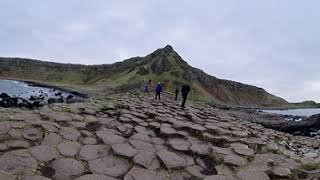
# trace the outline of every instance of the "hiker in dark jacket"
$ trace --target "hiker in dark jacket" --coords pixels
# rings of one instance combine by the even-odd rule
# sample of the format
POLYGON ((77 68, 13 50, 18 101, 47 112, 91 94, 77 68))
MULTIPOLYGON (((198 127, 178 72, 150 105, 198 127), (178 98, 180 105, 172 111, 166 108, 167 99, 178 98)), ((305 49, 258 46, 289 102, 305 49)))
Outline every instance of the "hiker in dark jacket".
POLYGON ((155 90, 156 94, 155 99, 157 100, 158 97, 160 101, 160 98, 161 100, 160 95, 163 90, 163 88, 160 82, 159 81, 158 85, 157 85, 155 90))
POLYGON ((181 106, 181 107, 185 107, 185 102, 186 104, 187 97, 190 91, 190 86, 186 84, 187 85, 183 85, 181 89, 182 96, 183 100, 181 106))
POLYGON ((145 83, 144 86, 144 92, 147 93, 149 92, 149 88, 147 83, 145 83))
POLYGON ((177 101, 180 90, 180 89, 177 85, 175 92, 175 101, 177 101))

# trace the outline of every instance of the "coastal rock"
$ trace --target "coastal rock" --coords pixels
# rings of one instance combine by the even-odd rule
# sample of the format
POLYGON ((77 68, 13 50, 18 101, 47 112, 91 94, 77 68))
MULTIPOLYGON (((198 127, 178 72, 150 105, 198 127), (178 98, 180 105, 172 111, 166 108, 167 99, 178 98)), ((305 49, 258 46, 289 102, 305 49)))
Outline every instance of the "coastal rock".
POLYGON ((57 152, 56 148, 52 147, 53 146, 39 145, 41 146, 36 146, 31 148, 31 155, 37 159, 37 160, 45 162, 48 162, 55 159, 59 157, 59 153, 57 152))
POLYGON ((54 161, 52 167, 55 171, 55 175, 56 179, 65 178, 70 178, 70 176, 76 176, 80 175, 85 172, 85 167, 81 162, 74 159, 68 158, 61 158, 63 159, 58 159, 54 161))
POLYGON ((113 150, 115 154, 126 157, 130 158, 137 154, 136 148, 135 150, 130 144, 126 143, 127 144, 118 144, 112 145, 112 150, 113 150))
POLYGON ((61 128, 59 132, 63 138, 65 138, 67 140, 73 141, 77 141, 81 135, 76 129, 68 127, 64 127, 62 128, 61 128))
POLYGON ((182 139, 178 139, 176 138, 174 139, 170 139, 169 142, 170 146, 174 149, 180 151, 188 151, 190 146, 192 145, 188 142, 182 139))
POLYGON ((107 155, 108 153, 109 148, 107 146, 103 145, 84 145, 86 146, 82 146, 82 147, 79 154, 80 159, 88 161, 90 160, 94 160, 100 158, 101 158, 107 155))
POLYGON ((156 171, 147 170, 142 168, 137 167, 133 167, 126 175, 124 178, 124 180, 165 180, 165 177, 162 177, 159 172, 158 174, 156 171))
POLYGON ((68 141, 64 141, 66 142, 63 142, 57 146, 58 149, 60 153, 64 156, 72 157, 76 156, 79 152, 81 147, 80 143, 76 142, 68 141))
POLYGON ((106 156, 103 158, 90 161, 89 162, 89 167, 92 173, 102 174, 113 177, 119 177, 125 175, 128 171, 130 166, 129 165, 128 161, 112 156, 106 156))
POLYGON ((247 160, 245 158, 235 155, 227 155, 225 156, 224 157, 224 163, 232 166, 237 166, 237 167, 246 165, 247 164, 247 160))
POLYGON ((160 164, 155 153, 150 151, 144 152, 142 151, 135 155, 134 160, 135 163, 142 166, 147 169, 154 170, 160 168, 160 164))
POLYGON ((4 154, 0 157, 0 170, 6 171, 6 172, 17 175, 20 174, 32 174, 36 171, 37 167, 37 161, 25 150, 16 150, 18 151, 14 151, 8 152, 4 154))
POLYGON ((167 150, 162 150, 158 152, 157 151, 157 155, 160 159, 165 165, 168 169, 179 168, 187 166, 187 161, 182 157, 173 152, 171 152, 167 150))
POLYGON ((117 179, 103 175, 95 174, 86 174, 88 175, 84 175, 80 177, 75 179, 76 180, 119 180, 117 179))

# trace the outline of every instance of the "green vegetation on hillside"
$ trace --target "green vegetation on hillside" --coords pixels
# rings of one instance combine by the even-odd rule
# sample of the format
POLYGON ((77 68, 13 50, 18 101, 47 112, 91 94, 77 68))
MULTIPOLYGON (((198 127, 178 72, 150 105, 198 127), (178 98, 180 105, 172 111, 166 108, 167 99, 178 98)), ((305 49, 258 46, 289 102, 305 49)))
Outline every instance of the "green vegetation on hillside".
POLYGON ((286 101, 278 97, 271 95, 264 90, 256 87, 231 81, 219 79, 209 75, 198 69, 194 68, 189 65, 175 52, 171 46, 166 46, 165 48, 159 49, 145 57, 136 57, 120 62, 109 65, 94 65, 90 66, 69 64, 64 64, 25 59, 13 58, 0 58, 0 77, 4 78, 35 81, 47 83, 90 91, 104 91, 106 87, 115 89, 124 90, 141 87, 144 83, 151 79, 153 83, 162 82, 167 90, 173 92, 177 85, 188 83, 192 86, 192 91, 190 95, 191 99, 232 106, 255 107, 266 107, 285 106, 289 104, 286 101))

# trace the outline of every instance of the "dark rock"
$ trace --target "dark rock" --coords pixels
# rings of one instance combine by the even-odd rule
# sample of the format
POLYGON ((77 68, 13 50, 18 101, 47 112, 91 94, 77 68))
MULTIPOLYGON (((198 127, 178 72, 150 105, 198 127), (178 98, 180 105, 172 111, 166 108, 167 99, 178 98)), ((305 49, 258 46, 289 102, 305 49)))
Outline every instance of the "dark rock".
POLYGON ((75 97, 72 95, 69 95, 65 98, 68 99, 66 100, 71 99, 75 97))
POLYGON ((6 98, 10 98, 10 96, 6 93, 1 93, 0 96, 0 98, 5 99, 6 98))
POLYGON ((62 98, 49 98, 48 100, 48 104, 59 103, 63 103, 64 102, 62 98))
POLYGON ((68 99, 67 97, 66 101, 68 104, 72 103, 83 102, 83 99, 78 97, 72 97, 74 98, 70 98, 68 99))
POLYGON ((16 107, 18 104, 18 98, 16 97, 7 97, 9 98, 4 98, 2 101, 2 106, 7 108, 10 107, 16 107))
POLYGON ((56 94, 55 92, 55 96, 61 96, 63 94, 61 92, 57 92, 56 94))

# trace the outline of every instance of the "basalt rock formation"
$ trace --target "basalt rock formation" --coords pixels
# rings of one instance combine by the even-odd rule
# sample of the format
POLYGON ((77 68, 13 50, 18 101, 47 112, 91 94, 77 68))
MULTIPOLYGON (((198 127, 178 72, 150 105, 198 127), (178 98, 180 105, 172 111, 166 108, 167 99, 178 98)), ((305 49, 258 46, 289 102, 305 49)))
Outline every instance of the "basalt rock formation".
POLYGON ((265 128, 261 125, 250 122, 230 115, 224 111, 199 103, 188 102, 188 107, 181 109, 179 105, 170 94, 165 94, 161 101, 155 101, 152 95, 145 94, 135 91, 97 98, 89 98, 86 102, 70 104, 52 104, 36 110, 31 110, 0 108, 0 179, 12 180, 17 179, 65 179, 88 180, 98 179, 113 180, 187 180, 218 180, 223 179, 242 180, 297 179, 316 179, 320 177, 319 152, 319 139, 295 136, 265 128))

